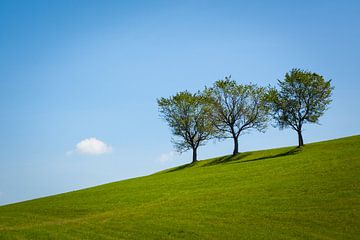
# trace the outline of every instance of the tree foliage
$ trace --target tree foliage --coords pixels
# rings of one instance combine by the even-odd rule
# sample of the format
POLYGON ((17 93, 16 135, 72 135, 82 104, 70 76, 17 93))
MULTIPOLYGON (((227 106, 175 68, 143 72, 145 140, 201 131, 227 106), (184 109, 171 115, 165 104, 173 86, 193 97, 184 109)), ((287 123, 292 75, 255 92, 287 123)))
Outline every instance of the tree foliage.
POLYGON ((277 81, 279 88, 263 87, 253 84, 239 84, 229 76, 215 82, 210 88, 206 87, 204 91, 193 94, 186 91, 180 92, 168 98, 157 99, 161 117, 168 123, 173 135, 172 141, 178 152, 182 152, 192 149, 193 153, 193 162, 197 161, 197 148, 212 138, 224 139, 232 138, 234 142, 233 156, 239 152, 238 142, 239 136, 253 129, 264 133, 271 115, 274 119, 276 124, 280 129, 291 128, 298 133, 299 146, 304 146, 302 134, 303 125, 307 123, 318 123, 320 118, 327 109, 332 100, 331 96, 333 89, 331 85, 331 80, 326 80, 319 74, 299 69, 293 69, 285 75, 284 80, 277 81))
POLYGON ((233 153, 234 155, 238 153, 238 139, 240 135, 251 129, 255 129, 262 132, 267 128, 268 116, 267 92, 268 89, 264 87, 260 87, 255 84, 250 84, 246 85, 238 84, 229 76, 222 80, 216 81, 212 87, 205 89, 205 93, 208 98, 212 111, 212 121, 219 134, 216 136, 220 139, 225 138, 233 138, 234 142, 234 149, 233 153))
POLYGON ((182 91, 171 97, 158 99, 158 104, 160 111, 160 115, 168 124, 174 136, 172 140, 177 151, 182 152, 192 149, 193 151, 193 162, 197 161, 197 148, 205 143, 205 141, 210 139, 214 133, 215 129, 211 122, 209 117, 210 111, 206 103, 206 99, 199 93, 193 94, 186 91, 182 91))
POLYGON ((278 82, 280 90, 272 89, 270 92, 270 100, 272 108, 272 112, 277 126, 281 129, 289 127, 298 132, 299 146, 303 146, 302 130, 305 123, 318 123, 319 119, 324 113, 331 102, 331 96, 333 88, 331 85, 331 80, 326 81, 321 75, 312 72, 299 69, 292 69, 290 72, 286 73, 284 80, 278 82))

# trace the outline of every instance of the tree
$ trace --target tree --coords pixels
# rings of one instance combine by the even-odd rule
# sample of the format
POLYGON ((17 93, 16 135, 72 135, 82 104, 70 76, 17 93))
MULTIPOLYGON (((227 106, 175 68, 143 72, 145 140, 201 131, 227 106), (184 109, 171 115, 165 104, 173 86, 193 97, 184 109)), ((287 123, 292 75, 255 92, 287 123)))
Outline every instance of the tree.
POLYGON ((192 161, 194 164, 197 160, 197 151, 198 147, 204 144, 206 140, 209 140, 212 136, 215 129, 209 119, 209 109, 205 98, 200 93, 192 94, 186 91, 184 91, 176 94, 176 95, 169 98, 162 98, 157 100, 160 111, 160 115, 168 124, 175 138, 171 138, 174 144, 176 149, 179 153, 192 149, 193 154, 192 161))
POLYGON ((281 90, 271 89, 270 100, 272 108, 272 112, 277 126, 281 129, 287 128, 289 127, 296 131, 298 135, 298 146, 300 147, 304 145, 302 133, 303 125, 306 123, 318 123, 319 119, 324 113, 331 102, 331 96, 333 88, 331 85, 331 80, 327 81, 319 74, 299 69, 292 69, 291 71, 285 74, 285 79, 282 81, 278 80, 279 89, 281 90))
POLYGON ((204 89, 206 94, 210 100, 208 101, 211 106, 212 112, 212 121, 218 132, 217 138, 221 139, 228 138, 232 138, 234 142, 233 156, 239 152, 238 141, 239 136, 251 129, 255 129, 262 132, 266 129, 268 120, 268 112, 269 110, 266 99, 267 93, 267 88, 258 86, 254 84, 242 85, 237 83, 229 77, 225 77, 225 80, 219 80, 215 82, 211 88, 204 89))

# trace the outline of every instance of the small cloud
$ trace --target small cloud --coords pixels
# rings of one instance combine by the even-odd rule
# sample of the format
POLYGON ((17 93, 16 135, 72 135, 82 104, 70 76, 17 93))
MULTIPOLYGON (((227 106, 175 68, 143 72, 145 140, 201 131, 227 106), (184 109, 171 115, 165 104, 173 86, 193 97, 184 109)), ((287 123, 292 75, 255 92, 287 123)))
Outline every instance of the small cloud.
POLYGON ((158 160, 160 161, 158 162, 169 162, 175 160, 176 157, 180 155, 179 154, 173 151, 169 151, 171 152, 161 154, 158 160))
POLYGON ((71 155, 75 153, 93 155, 99 155, 108 153, 112 152, 112 147, 101 141, 93 137, 89 138, 88 138, 81 141, 76 145, 75 150, 73 150, 66 152, 66 155, 71 155))

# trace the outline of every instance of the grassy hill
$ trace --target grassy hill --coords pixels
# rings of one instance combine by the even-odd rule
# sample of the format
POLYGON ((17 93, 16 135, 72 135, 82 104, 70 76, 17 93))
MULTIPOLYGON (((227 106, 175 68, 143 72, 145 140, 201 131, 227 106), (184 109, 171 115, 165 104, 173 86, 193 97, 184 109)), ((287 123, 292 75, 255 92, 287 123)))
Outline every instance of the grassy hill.
POLYGON ((193 166, 186 165, 147 176, 103 185, 87 189, 0 207, 0 239, 359 239, 360 233, 360 135, 346 138, 311 144, 301 150, 291 147, 243 153, 233 157, 228 156, 202 161, 193 166))

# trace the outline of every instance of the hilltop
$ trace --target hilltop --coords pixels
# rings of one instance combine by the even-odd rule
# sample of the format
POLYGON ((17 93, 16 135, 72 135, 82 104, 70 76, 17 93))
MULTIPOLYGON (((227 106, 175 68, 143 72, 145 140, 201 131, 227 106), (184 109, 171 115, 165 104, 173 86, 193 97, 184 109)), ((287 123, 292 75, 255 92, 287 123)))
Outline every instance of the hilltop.
POLYGON ((228 239, 357 239, 360 235, 360 135, 345 138, 310 144, 301 149, 290 147, 242 153, 235 156, 226 156, 200 161, 193 165, 185 165, 167 170, 151 175, 107 184, 95 187, 0 207, 0 239, 228 239))

